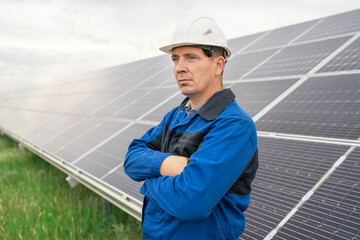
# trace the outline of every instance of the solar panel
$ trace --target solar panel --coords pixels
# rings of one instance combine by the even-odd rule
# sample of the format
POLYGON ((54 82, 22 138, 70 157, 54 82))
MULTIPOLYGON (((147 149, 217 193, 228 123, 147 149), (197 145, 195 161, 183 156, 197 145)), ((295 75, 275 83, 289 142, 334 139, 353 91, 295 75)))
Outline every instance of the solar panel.
POLYGON ((256 177, 252 184, 251 200, 250 205, 245 214, 247 220, 244 234, 241 237, 241 239, 262 239, 274 229, 296 205, 302 198, 321 178, 328 170, 346 151, 349 147, 343 146, 278 139, 259 137, 258 148, 259 146, 259 168, 257 172, 256 177))
POLYGON ((133 193, 132 196, 139 200, 142 200, 142 196, 139 191, 141 184, 135 182, 128 178, 123 169, 122 165, 125 159, 125 155, 128 147, 132 140, 133 139, 141 137, 143 134, 153 126, 149 125, 138 124, 134 124, 119 134, 109 141, 109 144, 105 145, 98 149, 88 156, 80 161, 83 162, 88 161, 87 159, 92 157, 96 154, 102 152, 108 154, 110 153, 113 156, 109 156, 115 163, 117 160, 117 166, 116 170, 107 174, 102 175, 101 178, 107 183, 111 186, 124 190, 126 192, 130 191, 133 193), (112 149, 106 149, 110 147, 112 149), (133 187, 136 186, 136 188, 133 187))
POLYGON ((257 52, 253 52, 241 54, 235 56, 226 64, 223 77, 224 81, 233 80, 237 80, 241 78, 244 74, 248 72, 259 64, 267 58, 276 52, 277 49, 270 49, 272 50, 268 50, 257 52))
POLYGON ((186 97, 179 92, 178 96, 177 94, 173 99, 171 99, 157 109, 151 112, 151 113, 144 117, 144 120, 155 121, 160 122, 163 118, 167 112, 168 112, 172 109, 180 105, 181 103, 185 98, 186 97))
POLYGON ((176 82, 174 76, 172 72, 172 68, 168 67, 169 68, 166 68, 158 74, 154 76, 143 84, 141 86, 142 88, 147 87, 151 87, 170 86, 176 86, 176 82))
POLYGON ((157 87, 167 85, 176 85, 176 84, 172 71, 172 61, 170 56, 168 55, 161 55, 163 56, 156 57, 154 60, 158 66, 157 70, 161 70, 155 73, 154 75, 155 72, 153 71, 149 73, 150 79, 142 84, 141 87, 157 87))
POLYGON ((306 34, 298 40, 298 42, 305 41, 332 36, 357 32, 360 31, 360 24, 359 26, 360 18, 360 10, 359 9, 345 13, 332 16, 326 18, 319 24, 306 34))
POLYGON ((262 32, 263 33, 258 33, 246 36, 229 40, 228 43, 229 48, 232 49, 233 54, 235 54, 239 51, 244 50, 254 42, 256 42, 259 38, 260 40, 263 35, 266 35, 266 33, 262 32))
MULTIPOLYGON (((134 124, 122 132, 111 139, 107 144, 103 145, 90 154, 84 158, 75 163, 76 166, 99 178, 103 177, 111 170, 116 167, 121 166, 124 160, 127 149, 133 139, 141 137, 146 131, 152 127, 151 125, 134 124)), ((131 181, 127 178, 127 182, 131 181)), ((112 131, 115 132, 116 130, 112 131)))
POLYGON ((339 38, 331 39, 299 45, 295 45, 287 47, 279 53, 269 60, 259 68, 249 75, 248 78, 272 77, 279 76, 298 75, 307 73, 325 58, 350 38, 348 37, 341 37, 339 38))
POLYGON ((80 116, 88 116, 98 112, 101 110, 118 97, 125 95, 127 93, 124 91, 112 92, 108 91, 104 91, 104 92, 97 93, 93 93, 88 95, 80 101, 74 102, 69 107, 66 112, 67 114, 71 113, 75 113, 80 116))
POLYGON ((136 182, 129 180, 129 178, 124 172, 123 168, 121 167, 119 168, 118 168, 113 172, 103 178, 103 181, 116 189, 120 190, 120 191, 128 193, 130 196, 138 200, 138 201, 142 201, 143 197, 143 196, 139 191, 140 188, 142 184, 142 182, 136 182))
POLYGON ((244 82, 238 83, 230 87, 236 96, 236 100, 239 105, 252 117, 253 117, 261 110, 282 93, 288 88, 295 83, 299 79, 286 79, 286 80, 250 82, 244 82))
POLYGON ((53 140, 57 142, 58 148, 53 153, 63 159, 69 162, 72 162, 85 153, 92 149, 105 140, 121 129, 126 126, 126 123, 113 121, 100 121, 97 119, 90 119, 92 118, 81 121, 72 128, 62 134, 58 137, 53 140))
POLYGON ((56 142, 50 142, 55 138, 81 120, 81 117, 77 116, 69 116, 61 114, 45 114, 43 117, 44 121, 40 122, 36 126, 32 126, 31 131, 27 132, 24 136, 27 140, 42 148, 48 152, 53 152, 59 147, 56 142))
MULTIPOLYGON (((38 96, 26 97, 22 97, 12 98, 5 102, 2 106, 9 108, 17 108, 30 111, 45 112, 64 113, 68 113, 67 109, 71 107, 72 103, 76 103, 84 100, 89 97, 94 97, 89 94, 73 94, 69 95, 55 94, 53 95, 38 96), (58 106, 55 109, 54 106, 58 106)), ((70 114, 75 114, 74 112, 70 112, 70 114)))
POLYGON ((248 51, 250 50, 266 48, 270 47, 286 45, 287 44, 308 29, 318 21, 319 20, 315 21, 311 21, 299 24, 289 26, 273 30, 267 35, 246 49, 248 51))
POLYGON ((2 126, 6 126, 6 129, 8 129, 8 131, 15 132, 21 136, 24 136, 31 129, 37 126, 39 122, 43 121, 44 115, 43 113, 26 111, 20 110, 22 109, 10 108, 5 107, 0 109, 0 121, 2 126), (26 124, 24 124, 24 119, 26 119, 26 124))
POLYGON ((115 113, 114 117, 123 117, 131 119, 135 119, 139 117, 169 97, 179 92, 178 88, 155 88, 151 90, 136 90, 131 92, 130 94, 142 94, 124 109, 119 112, 115 113))
POLYGON ((318 71, 319 72, 329 72, 340 71, 355 70, 360 69, 360 39, 356 39, 353 43, 340 53, 331 61, 318 71))
POLYGON ((360 149, 356 148, 349 156, 321 186, 311 197, 280 230, 275 236, 275 239, 302 239, 306 238, 315 239, 360 239, 360 165, 359 161, 360 157, 360 149))
POLYGON ((314 77, 309 79, 288 96, 269 112, 257 121, 257 129, 261 131, 278 132, 282 133, 345 139, 358 139, 360 136, 360 126, 359 122, 360 116, 360 107, 359 103, 360 99, 360 74, 351 74, 347 75, 340 75, 320 77, 314 77))
MULTIPOLYGON (((351 12, 233 39, 228 42, 233 54, 226 65, 224 73, 224 87, 231 87, 240 106, 254 118, 259 134, 260 169, 254 182, 251 204, 246 212, 246 229, 242 239, 261 239, 278 229, 276 228, 314 186, 320 184, 316 192, 275 235, 275 239, 301 239, 305 236, 316 238, 331 237, 341 239, 358 237, 359 210, 358 168, 359 148, 355 149, 350 155, 326 181, 318 183, 323 176, 350 147, 360 146, 360 95, 359 50, 360 36, 359 17, 360 9, 351 12)), ((141 219, 140 205, 142 198, 139 189, 142 183, 135 182, 126 176, 122 166, 127 149, 132 139, 140 137, 145 131, 159 123, 167 112, 180 104, 185 97, 179 91, 172 72, 172 64, 169 55, 163 55, 64 79, 19 88, 0 95, 0 129, 62 170, 137 218, 141 219)))

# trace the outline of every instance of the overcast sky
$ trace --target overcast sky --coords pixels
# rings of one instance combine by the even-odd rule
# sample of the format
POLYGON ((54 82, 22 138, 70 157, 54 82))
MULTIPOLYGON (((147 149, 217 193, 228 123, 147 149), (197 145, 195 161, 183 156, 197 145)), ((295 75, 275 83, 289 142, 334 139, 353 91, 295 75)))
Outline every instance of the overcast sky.
POLYGON ((250 1, 238 0, 137 0, 130 1, 109 0, 0 0, 0 93, 21 85, 64 78, 78 74, 163 54, 157 49, 169 42, 175 27, 184 17, 205 15, 214 18, 229 39, 323 17, 360 8, 360 0, 296 0, 254 0, 250 1))

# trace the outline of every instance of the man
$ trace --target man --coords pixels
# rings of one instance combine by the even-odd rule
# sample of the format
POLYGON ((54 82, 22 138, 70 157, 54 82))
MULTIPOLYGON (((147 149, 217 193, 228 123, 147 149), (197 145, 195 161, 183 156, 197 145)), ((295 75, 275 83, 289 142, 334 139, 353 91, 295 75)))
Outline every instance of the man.
POLYGON ((174 73, 179 89, 187 98, 177 107, 167 113, 159 125, 151 129, 140 139, 134 140, 129 147, 124 164, 125 173, 135 181, 145 181, 140 191, 144 196, 142 217, 143 239, 238 239, 245 226, 245 219, 243 213, 249 205, 251 185, 258 167, 256 130, 253 120, 236 104, 235 96, 230 89, 223 89, 222 77, 225 61, 231 54, 223 33, 212 19, 204 17, 193 20, 188 20, 179 25, 173 36, 172 44, 159 49, 172 55, 174 73))

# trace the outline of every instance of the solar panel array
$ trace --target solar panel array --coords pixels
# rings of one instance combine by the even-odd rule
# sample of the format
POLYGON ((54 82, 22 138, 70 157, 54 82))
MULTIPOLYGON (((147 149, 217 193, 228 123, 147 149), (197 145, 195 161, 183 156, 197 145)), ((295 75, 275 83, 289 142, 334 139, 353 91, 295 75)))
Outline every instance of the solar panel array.
MULTIPOLYGON (((360 177, 359 161, 360 157, 360 23, 360 9, 349 12, 235 39, 228 41, 233 54, 226 66, 224 74, 224 85, 231 88, 237 96, 237 102, 255 121, 258 130, 260 167, 253 183, 252 199, 246 214, 247 223, 242 239, 360 239, 359 181, 360 177)), ((106 69, 63 81, 55 81, 17 89, 0 97, 0 126, 1 130, 139 219, 142 196, 139 192, 141 184, 131 181, 124 173, 122 166, 127 149, 132 139, 140 137, 146 130, 159 123, 165 113, 180 103, 184 97, 179 92, 172 75, 170 57, 165 55, 106 69)))

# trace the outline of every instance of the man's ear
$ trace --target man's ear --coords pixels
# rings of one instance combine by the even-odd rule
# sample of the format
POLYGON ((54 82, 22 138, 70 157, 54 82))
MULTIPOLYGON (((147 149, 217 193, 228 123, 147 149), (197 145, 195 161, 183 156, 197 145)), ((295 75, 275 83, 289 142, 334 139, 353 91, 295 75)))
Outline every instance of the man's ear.
POLYGON ((215 75, 218 76, 222 74, 224 68, 225 62, 225 61, 224 57, 220 56, 217 56, 215 60, 216 62, 216 70, 215 75))

